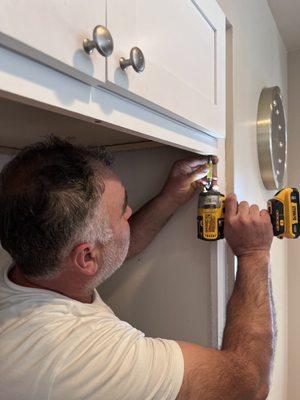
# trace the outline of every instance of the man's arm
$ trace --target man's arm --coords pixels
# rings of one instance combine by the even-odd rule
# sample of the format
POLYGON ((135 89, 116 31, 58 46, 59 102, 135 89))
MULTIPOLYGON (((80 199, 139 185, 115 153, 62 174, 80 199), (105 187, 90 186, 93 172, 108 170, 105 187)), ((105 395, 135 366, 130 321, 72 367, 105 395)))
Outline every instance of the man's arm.
POLYGON ((211 400, 219 399, 226 400, 261 400, 266 399, 269 389, 271 368, 273 359, 275 330, 272 306, 272 297, 270 285, 269 262, 269 252, 273 236, 269 213, 265 210, 260 212, 257 206, 248 207, 248 203, 243 202, 237 207, 236 199, 233 195, 226 200, 225 227, 225 236, 230 246, 238 258, 238 271, 234 290, 227 307, 227 318, 221 350, 207 349, 197 345, 182 342, 178 342, 182 350, 185 364, 184 380, 177 400, 184 400, 192 399, 211 400))
POLYGON ((237 277, 235 288, 227 307, 227 322, 224 334, 222 348, 225 351, 234 350, 239 356, 243 360, 251 365, 259 381, 259 389, 263 392, 268 392, 276 337, 276 330, 274 317, 273 302, 270 284, 269 254, 266 252, 256 252, 256 253, 239 257, 237 277))
MULTIPOLYGON (((146 204, 131 217, 129 221, 131 232, 131 240, 127 258, 131 258, 146 248, 178 208, 190 200, 193 196, 197 187, 206 182, 205 177, 207 173, 207 169, 206 165, 207 161, 207 156, 197 156, 183 160, 180 160, 175 163, 172 168, 168 178, 160 194, 146 204)), ((213 162, 217 164, 217 158, 213 156, 213 162)))

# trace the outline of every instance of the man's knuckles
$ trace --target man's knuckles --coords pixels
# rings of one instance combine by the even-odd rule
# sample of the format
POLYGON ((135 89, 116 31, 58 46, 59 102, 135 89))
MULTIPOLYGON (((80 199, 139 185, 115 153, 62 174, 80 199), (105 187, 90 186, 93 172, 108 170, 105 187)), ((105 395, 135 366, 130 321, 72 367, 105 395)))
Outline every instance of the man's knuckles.
POLYGON ((243 215, 239 216, 239 220, 238 218, 239 223, 242 227, 249 226, 252 224, 252 218, 247 215, 248 216, 243 215))
POLYGON ((236 229, 243 229, 248 226, 250 227, 252 226, 257 228, 262 226, 267 222, 262 218, 258 215, 239 215, 225 219, 225 225, 226 225, 231 228, 236 229))
POLYGON ((238 222, 238 218, 235 216, 229 216, 225 217, 225 226, 227 226, 233 228, 238 227, 239 223, 238 222))
POLYGON ((252 223, 254 227, 258 228, 262 226, 263 224, 263 220, 258 216, 260 215, 253 217, 252 219, 252 223))

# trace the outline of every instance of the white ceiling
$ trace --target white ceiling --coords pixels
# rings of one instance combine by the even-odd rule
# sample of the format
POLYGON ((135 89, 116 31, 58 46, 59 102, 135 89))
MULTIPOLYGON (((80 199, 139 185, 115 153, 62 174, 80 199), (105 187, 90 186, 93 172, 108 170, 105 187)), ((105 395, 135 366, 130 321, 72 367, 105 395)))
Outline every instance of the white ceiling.
POLYGON ((276 22, 281 36, 283 40, 288 51, 292 51, 300 49, 300 0, 267 0, 273 15, 276 22))

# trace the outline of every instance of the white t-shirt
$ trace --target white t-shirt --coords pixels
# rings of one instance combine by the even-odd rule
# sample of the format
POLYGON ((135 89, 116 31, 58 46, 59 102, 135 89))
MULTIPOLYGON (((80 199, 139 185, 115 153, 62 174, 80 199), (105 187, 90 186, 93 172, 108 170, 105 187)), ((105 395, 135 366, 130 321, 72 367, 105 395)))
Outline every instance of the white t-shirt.
POLYGON ((165 400, 175 399, 182 384, 184 365, 181 349, 175 341, 149 338, 129 324, 117 318, 112 311, 101 299, 96 290, 93 303, 89 304, 79 302, 55 292, 16 285, 7 278, 9 267, 0 269, 0 398, 4 400, 142 400, 150 399, 165 400))

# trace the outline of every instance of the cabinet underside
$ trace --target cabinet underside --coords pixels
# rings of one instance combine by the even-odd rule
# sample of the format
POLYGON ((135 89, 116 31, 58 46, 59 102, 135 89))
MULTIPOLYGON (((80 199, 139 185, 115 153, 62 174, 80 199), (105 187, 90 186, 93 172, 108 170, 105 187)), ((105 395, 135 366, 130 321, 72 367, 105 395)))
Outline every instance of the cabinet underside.
MULTIPOLYGON (((178 339, 195 342, 210 346, 212 337, 211 275, 210 244, 198 240, 196 235, 197 195, 177 212, 145 251, 123 265, 120 270, 99 288, 100 294, 118 316, 144 332, 148 336, 178 339)), ((105 126, 93 121, 85 121, 9 100, 0 99, 0 163, 7 162, 7 157, 3 153, 15 153, 27 144, 42 140, 45 135, 52 134, 88 145, 108 145, 109 149, 114 150, 114 168, 121 178, 128 191, 129 203, 135 211, 159 192, 174 161, 193 154, 186 151, 154 142, 105 126)))

